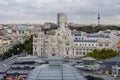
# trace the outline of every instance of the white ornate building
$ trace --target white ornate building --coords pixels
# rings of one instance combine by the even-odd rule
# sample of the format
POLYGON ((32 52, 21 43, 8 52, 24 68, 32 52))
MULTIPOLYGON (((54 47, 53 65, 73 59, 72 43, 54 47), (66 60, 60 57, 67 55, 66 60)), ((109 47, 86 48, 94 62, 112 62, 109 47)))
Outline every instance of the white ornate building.
POLYGON ((33 55, 44 56, 52 56, 50 55, 54 54, 64 57, 75 57, 82 56, 95 49, 99 49, 106 48, 116 49, 115 47, 119 42, 119 37, 115 34, 114 34, 111 32, 100 32, 92 34, 88 34, 84 32, 83 32, 76 34, 72 34, 72 32, 67 26, 67 16, 65 14, 61 13, 59 13, 58 16, 58 24, 59 28, 56 30, 54 30, 55 34, 44 34, 44 32, 43 32, 39 29, 38 28, 38 32, 35 37, 34 35, 33 42, 33 55))

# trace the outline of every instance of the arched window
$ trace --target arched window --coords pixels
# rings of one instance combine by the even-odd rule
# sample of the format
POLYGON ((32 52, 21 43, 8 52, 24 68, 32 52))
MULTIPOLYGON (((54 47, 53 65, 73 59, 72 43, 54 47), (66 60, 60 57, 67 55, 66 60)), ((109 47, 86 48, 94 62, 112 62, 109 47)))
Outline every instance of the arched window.
POLYGON ((69 53, 67 50, 66 54, 68 55, 69 53))
POLYGON ((59 36, 60 36, 59 32, 58 35, 59 36))

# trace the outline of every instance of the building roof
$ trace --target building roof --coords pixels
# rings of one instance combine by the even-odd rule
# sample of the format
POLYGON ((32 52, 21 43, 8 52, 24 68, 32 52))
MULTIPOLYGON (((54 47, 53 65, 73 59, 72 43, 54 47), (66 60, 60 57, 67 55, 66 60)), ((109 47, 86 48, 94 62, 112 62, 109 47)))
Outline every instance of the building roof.
POLYGON ((4 80, 18 80, 15 78, 9 77, 4 80))
POLYGON ((57 61, 61 60, 59 61, 64 60, 60 57, 56 56, 53 56, 48 58, 49 61, 52 61, 55 60, 53 61, 57 60, 57 61))
MULTIPOLYGON (((85 80, 83 76, 74 68, 70 66, 66 65, 62 64, 64 65, 50 65, 46 64, 41 66, 40 66, 35 69, 28 74, 27 80, 85 80)), ((62 60, 60 59, 62 58, 55 57, 49 58, 51 60, 52 59, 55 64, 57 62, 62 60), (55 59, 56 61, 54 61, 55 59)))
POLYGON ((17 57, 17 58, 16 62, 32 62, 32 61, 40 63, 44 63, 44 61, 42 61, 39 57, 35 56, 29 56, 25 57, 17 57))
POLYGON ((104 61, 111 62, 120 62, 120 56, 118 56, 111 58, 104 61))
POLYGON ((81 34, 74 34, 74 36, 81 36, 81 34))
POLYGON ((90 34, 86 36, 89 37, 93 37, 106 38, 110 38, 110 36, 102 34, 90 34))
MULTIPOLYGON (((86 34, 88 35, 83 35, 88 37, 95 38, 95 37, 98 38, 110 38, 110 36, 109 35, 101 34, 86 34)), ((82 34, 80 33, 76 34, 73 35, 75 36, 82 36, 82 34)))
POLYGON ((84 57, 86 58, 82 58, 82 60, 97 60, 91 57, 84 57))
POLYGON ((75 39, 74 42, 97 42, 97 40, 85 40, 75 39))

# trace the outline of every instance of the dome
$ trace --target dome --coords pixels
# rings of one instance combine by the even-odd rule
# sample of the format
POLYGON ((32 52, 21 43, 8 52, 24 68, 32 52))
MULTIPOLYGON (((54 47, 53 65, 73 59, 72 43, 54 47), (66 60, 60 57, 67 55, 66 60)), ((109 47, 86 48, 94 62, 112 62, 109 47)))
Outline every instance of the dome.
POLYGON ((84 77, 79 73, 81 72, 79 72, 74 68, 68 65, 62 64, 61 61, 63 59, 59 58, 57 60, 57 57, 53 57, 48 59, 50 60, 49 63, 50 64, 47 64, 40 66, 36 68, 28 74, 27 80, 85 80, 84 77), (55 58, 55 62, 54 60, 55 58), (56 64, 53 64, 54 63, 56 64))

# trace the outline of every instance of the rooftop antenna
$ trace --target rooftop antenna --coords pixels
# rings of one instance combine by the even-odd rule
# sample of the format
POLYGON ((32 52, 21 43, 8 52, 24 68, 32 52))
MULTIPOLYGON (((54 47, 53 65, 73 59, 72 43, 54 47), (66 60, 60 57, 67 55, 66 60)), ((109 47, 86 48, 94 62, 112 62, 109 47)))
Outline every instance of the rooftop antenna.
POLYGON ((100 26, 100 12, 98 10, 98 18, 97 16, 98 22, 98 26, 100 26))

